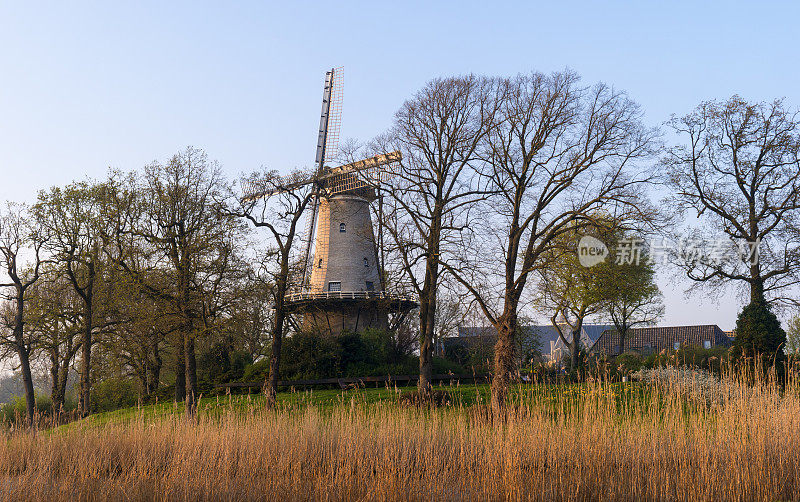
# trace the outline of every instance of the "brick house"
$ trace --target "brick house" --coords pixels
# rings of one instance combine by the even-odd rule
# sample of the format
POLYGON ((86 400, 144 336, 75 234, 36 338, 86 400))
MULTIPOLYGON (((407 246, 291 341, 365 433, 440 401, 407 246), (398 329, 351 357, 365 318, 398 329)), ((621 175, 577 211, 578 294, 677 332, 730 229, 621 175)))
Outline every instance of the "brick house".
MULTIPOLYGON (((709 349, 717 345, 729 346, 732 342, 730 337, 716 325, 698 325, 694 326, 653 327, 633 328, 629 330, 625 342, 625 351, 645 353, 660 352, 664 350, 676 350, 684 346, 691 346, 709 349)), ((595 353, 603 353, 609 355, 616 355, 620 353, 620 343, 619 336, 615 329, 605 330, 593 348, 595 353)))

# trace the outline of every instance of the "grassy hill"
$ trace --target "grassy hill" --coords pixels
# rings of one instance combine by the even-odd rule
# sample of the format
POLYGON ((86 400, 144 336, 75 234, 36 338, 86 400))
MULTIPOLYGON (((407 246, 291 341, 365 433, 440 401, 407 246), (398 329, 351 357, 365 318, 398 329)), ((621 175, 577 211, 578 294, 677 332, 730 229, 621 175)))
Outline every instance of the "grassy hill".
POLYGON ((196 420, 184 420, 182 405, 161 403, 103 413, 45 432, 15 431, 0 445, 0 479, 0 498, 18 500, 464 500, 799 500, 800 496, 800 379, 783 388, 767 381, 749 385, 681 370, 663 371, 664 378, 629 384, 594 382, 570 385, 517 385, 511 394, 509 414, 501 417, 492 416, 485 405, 489 390, 486 385, 437 388, 448 396, 438 408, 417 407, 407 399, 414 388, 331 390, 280 393, 276 410, 266 410, 261 395, 202 398, 196 420))
MULTIPOLYGON (((286 391, 278 393, 277 408, 284 411, 295 411, 310 407, 322 410, 329 410, 346 405, 398 404, 416 391, 416 387, 400 387, 391 389, 384 387, 370 387, 344 390, 336 389, 286 391)), ((57 429, 64 431, 79 427, 93 427, 113 423, 124 423, 136 420, 151 420, 174 416, 182 416, 185 412, 185 407, 181 403, 167 402, 132 407, 94 414, 84 419, 61 426, 57 429)), ((260 394, 240 394, 212 397, 200 397, 198 404, 198 415, 205 417, 217 417, 228 413, 243 414, 251 413, 264 407, 264 397, 260 394)), ((444 386, 435 388, 440 392, 447 392, 449 405, 455 407, 465 407, 488 402, 490 390, 487 384, 471 384, 456 386, 444 386)))

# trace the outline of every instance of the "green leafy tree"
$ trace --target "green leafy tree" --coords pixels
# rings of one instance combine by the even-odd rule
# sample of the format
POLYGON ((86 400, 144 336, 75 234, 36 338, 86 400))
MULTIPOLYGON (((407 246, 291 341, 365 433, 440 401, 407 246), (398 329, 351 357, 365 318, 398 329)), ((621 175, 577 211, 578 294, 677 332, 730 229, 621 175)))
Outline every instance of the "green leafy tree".
POLYGON ((81 347, 81 338, 84 331, 82 325, 82 303, 66 276, 57 264, 51 264, 43 270, 43 278, 33 286, 26 310, 26 326, 36 333, 40 349, 40 363, 47 365, 51 383, 50 398, 54 415, 60 413, 66 405, 65 399, 69 377, 74 358, 81 347))
MULTIPOLYGON (((663 296, 655 282, 655 271, 646 249, 641 249, 639 253, 634 254, 628 259, 617 259, 613 257, 598 266, 598 274, 605 311, 615 327, 615 342, 618 338, 618 350, 620 354, 625 353, 625 343, 630 329, 639 325, 652 324, 664 314, 663 296)), ((623 240, 617 242, 617 250, 622 242, 627 246, 638 246, 638 239, 623 236, 623 240)))
MULTIPOLYGON (((577 368, 580 362, 581 336, 584 322, 590 317, 598 314, 603 310, 605 297, 603 269, 597 265, 590 267, 580 264, 578 244, 582 236, 589 234, 590 229, 574 223, 569 231, 561 234, 552 240, 551 247, 545 254, 547 266, 540 268, 541 287, 540 306, 549 313, 552 325, 556 329, 563 344, 569 348, 572 368, 577 368), (569 339, 564 334, 570 334, 569 339)), ((602 224, 593 229, 596 234, 602 233, 602 224)))
POLYGON ((765 300, 757 300, 744 307, 737 320, 735 337, 732 352, 734 358, 760 358, 766 363, 782 358, 783 354, 782 349, 786 342, 786 334, 776 316, 772 311, 771 307, 765 300))
POLYGON ((77 181, 63 188, 55 187, 40 193, 35 209, 37 222, 51 235, 46 247, 52 254, 52 259, 59 264, 82 304, 82 335, 80 343, 81 364, 79 405, 81 414, 86 417, 90 412, 91 363, 92 349, 95 342, 92 337, 98 318, 98 293, 102 286, 104 263, 102 253, 101 231, 104 225, 102 218, 105 189, 103 185, 77 181))
POLYGON ((786 332, 786 338, 787 336, 785 351, 788 354, 797 354, 800 350, 800 313, 789 320, 788 329, 786 332))
POLYGON ((233 244, 243 242, 243 229, 238 221, 223 209, 222 201, 231 191, 217 163, 209 160, 204 152, 191 147, 171 157, 165 164, 156 162, 145 166, 143 176, 109 181, 109 196, 114 198, 108 209, 110 213, 106 252, 113 256, 113 263, 130 276, 143 293, 163 303, 175 328, 175 401, 184 400, 187 415, 195 415, 198 390, 195 343, 198 337, 215 328, 212 322, 214 315, 209 309, 218 309, 210 299, 220 293, 220 288, 236 273, 233 244))

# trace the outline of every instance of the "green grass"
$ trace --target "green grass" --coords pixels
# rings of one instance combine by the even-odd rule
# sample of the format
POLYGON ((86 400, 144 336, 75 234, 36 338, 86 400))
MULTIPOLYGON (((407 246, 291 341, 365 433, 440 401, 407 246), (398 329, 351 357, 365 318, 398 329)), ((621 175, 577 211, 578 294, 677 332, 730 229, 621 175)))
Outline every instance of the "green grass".
MULTIPOLYGON (((579 411, 587 398, 612 400, 619 411, 630 409, 647 401, 650 395, 648 390, 636 383, 607 384, 602 388, 588 384, 570 384, 542 385, 520 384, 512 387, 508 401, 513 404, 532 404, 550 411, 555 415, 561 412, 579 411)), ((278 408, 286 410, 301 410, 311 406, 323 411, 353 404, 370 405, 385 403, 399 404, 402 396, 415 392, 415 387, 385 388, 365 387, 345 390, 335 389, 293 390, 283 391, 278 394, 278 408)), ((93 414, 85 419, 58 427, 59 431, 80 427, 97 427, 112 423, 124 423, 139 419, 156 420, 175 415, 182 415, 185 411, 184 405, 170 401, 93 414)), ((198 406, 198 413, 203 416, 214 417, 233 411, 242 415, 264 406, 264 397, 260 394, 246 394, 209 397, 201 397, 198 406)), ((450 394, 449 407, 456 409, 488 404, 490 400, 490 386, 485 383, 451 386, 436 386, 435 390, 446 391, 450 394)))
MULTIPOLYGON (((279 392, 277 407, 284 409, 301 409, 311 405, 324 410, 355 402, 361 404, 394 403, 399 401, 401 395, 415 392, 416 387, 380 388, 368 387, 344 390, 334 389, 291 390, 279 392)), ((157 419, 173 415, 180 415, 186 411, 182 403, 175 403, 170 401, 97 413, 82 420, 61 426, 59 430, 85 426, 92 427, 112 423, 127 422, 138 418, 157 419)), ((260 394, 241 394, 200 398, 198 405, 198 412, 203 415, 214 415, 230 411, 244 413, 264 405, 264 396, 260 394)), ((458 405, 469 406, 476 403, 488 401, 489 395, 489 386, 485 384, 447 387, 436 387, 436 389, 447 389, 458 405)))

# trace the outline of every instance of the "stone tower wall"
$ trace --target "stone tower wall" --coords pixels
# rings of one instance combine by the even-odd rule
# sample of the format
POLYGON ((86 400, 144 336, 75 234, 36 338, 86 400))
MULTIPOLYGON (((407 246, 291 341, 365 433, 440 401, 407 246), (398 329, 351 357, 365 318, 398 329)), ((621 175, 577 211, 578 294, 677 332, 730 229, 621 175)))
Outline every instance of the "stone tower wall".
POLYGON ((331 282, 340 282, 342 292, 356 292, 368 290, 368 282, 372 283, 373 290, 378 291, 382 289, 378 267, 369 203, 367 199, 350 195, 342 195, 321 199, 320 203, 318 224, 315 239, 315 254, 313 259, 310 286, 312 292, 327 292, 331 282), (340 228, 344 223, 344 233, 340 228))

